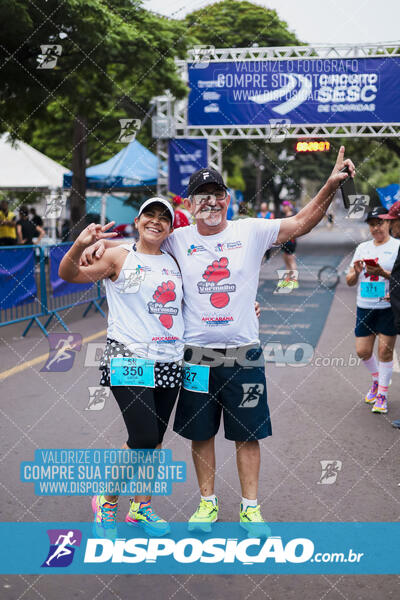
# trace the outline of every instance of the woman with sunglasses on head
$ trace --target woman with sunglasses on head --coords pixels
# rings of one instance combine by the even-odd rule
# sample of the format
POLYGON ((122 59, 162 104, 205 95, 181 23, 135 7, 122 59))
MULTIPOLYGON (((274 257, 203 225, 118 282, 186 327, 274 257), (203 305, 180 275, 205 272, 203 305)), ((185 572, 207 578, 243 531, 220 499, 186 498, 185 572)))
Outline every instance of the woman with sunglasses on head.
POLYGON ((387 300, 390 275, 399 250, 400 242, 389 235, 389 221, 379 217, 387 212, 384 208, 376 207, 369 212, 366 219, 373 239, 362 243, 357 246, 346 277, 347 285, 352 286, 358 284, 357 295, 357 314, 355 331, 356 341, 356 350, 359 357, 372 376, 372 385, 365 397, 365 402, 372 405, 372 412, 381 413, 387 413, 387 394, 393 368, 393 351, 397 333, 390 304, 387 300), (378 362, 374 354, 374 345, 378 336, 378 362))
MULTIPOLYGON (((169 202, 160 198, 151 198, 142 204, 135 222, 139 235, 137 244, 124 244, 107 249, 100 258, 84 267, 81 260, 83 251, 97 240, 116 236, 107 232, 113 222, 106 226, 91 224, 83 230, 60 264, 59 276, 72 283, 84 283, 104 280, 109 311, 106 346, 100 366, 102 372, 101 385, 110 387, 122 413, 129 434, 124 449, 159 449, 179 391, 182 376, 181 361, 183 354, 182 284, 180 271, 174 259, 160 249, 162 243, 172 231, 174 214, 169 202), (124 379, 124 368, 114 369, 126 357, 135 357, 138 364, 144 361, 151 367, 145 371, 150 379, 140 385, 130 379, 124 379)), ((129 511, 125 519, 128 523, 141 525, 148 534, 164 535, 170 531, 169 525, 151 510, 150 496, 136 496, 131 502, 129 511)), ((95 535, 112 539, 116 537, 116 523, 118 496, 100 495, 92 499, 95 535)))

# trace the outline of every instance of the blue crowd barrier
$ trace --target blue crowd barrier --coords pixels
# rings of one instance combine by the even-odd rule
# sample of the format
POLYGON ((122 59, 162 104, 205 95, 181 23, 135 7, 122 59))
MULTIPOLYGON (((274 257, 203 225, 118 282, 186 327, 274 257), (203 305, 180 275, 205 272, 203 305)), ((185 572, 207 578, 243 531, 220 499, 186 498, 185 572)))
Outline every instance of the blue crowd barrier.
POLYGON ((44 335, 48 335, 47 329, 52 319, 56 318, 63 328, 68 332, 70 331, 60 313, 64 310, 87 304, 82 317, 87 315, 92 307, 105 318, 105 314, 101 307, 105 300, 105 295, 99 282, 84 284, 69 284, 58 277, 58 268, 62 258, 71 245, 70 241, 49 246, 40 246, 36 245, 0 247, 0 327, 16 323, 27 321, 27 325, 22 335, 25 336, 34 323, 38 326, 44 335), (46 318, 45 324, 41 322, 40 318, 46 318))

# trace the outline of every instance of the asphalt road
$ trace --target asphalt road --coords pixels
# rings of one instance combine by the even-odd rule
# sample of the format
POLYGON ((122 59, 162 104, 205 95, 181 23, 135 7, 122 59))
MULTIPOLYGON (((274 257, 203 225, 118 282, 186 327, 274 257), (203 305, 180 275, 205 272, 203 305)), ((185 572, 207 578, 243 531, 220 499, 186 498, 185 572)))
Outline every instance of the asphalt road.
MULTIPOLYGON (((259 294, 262 311, 260 326, 262 343, 281 343, 284 350, 294 343, 310 344, 312 351, 311 362, 297 366, 281 366, 273 362, 267 364, 268 392, 274 435, 261 443, 262 457, 259 498, 264 517, 269 521, 398 521, 400 517, 398 460, 400 432, 390 426, 391 419, 400 417, 400 379, 397 364, 390 392, 390 409, 388 415, 374 415, 361 399, 369 386, 368 373, 356 363, 353 332, 355 319, 355 289, 346 287, 343 276, 334 292, 322 290, 316 277, 322 264, 347 266, 356 243, 365 239, 365 227, 343 221, 331 231, 321 226, 299 242, 298 255, 300 289, 287 296, 270 295, 276 282, 276 269, 284 268, 280 254, 262 267, 259 294), (321 463, 324 459, 342 465, 334 484, 321 486, 321 463)), ((119 447, 126 437, 123 421, 112 397, 106 399, 102 410, 88 410, 89 388, 99 384, 97 367, 87 367, 88 342, 84 342, 71 369, 63 374, 42 372, 49 343, 33 328, 26 339, 21 339, 22 325, 0 328, 1 393, 0 480, 1 492, 0 521, 87 521, 91 519, 90 501, 84 497, 36 497, 32 485, 19 481, 20 461, 32 460, 36 448, 90 448, 119 447)), ((187 599, 273 600, 306 598, 312 600, 370 600, 398 598, 400 578, 396 576, 338 576, 250 575, 204 576, 187 574, 155 576, 129 575, 109 576, 47 575, 0 576, 0 600, 66 600, 72 598, 91 600, 121 600, 145 597, 180 600, 187 599)), ((154 507, 168 520, 185 521, 193 513, 199 498, 190 456, 190 443, 168 430, 164 446, 172 449, 175 458, 188 461, 188 479, 183 485, 174 487, 172 496, 154 499, 154 507)), ((233 445, 224 439, 222 429, 217 436, 217 467, 216 490, 221 506, 221 521, 237 521, 240 497, 233 445)), ((71 330, 94 343, 104 341, 105 320, 94 313, 81 320, 82 308, 64 315, 71 330)), ((124 517, 128 501, 121 498, 119 517, 124 517)), ((54 323, 54 333, 63 331, 54 323)))

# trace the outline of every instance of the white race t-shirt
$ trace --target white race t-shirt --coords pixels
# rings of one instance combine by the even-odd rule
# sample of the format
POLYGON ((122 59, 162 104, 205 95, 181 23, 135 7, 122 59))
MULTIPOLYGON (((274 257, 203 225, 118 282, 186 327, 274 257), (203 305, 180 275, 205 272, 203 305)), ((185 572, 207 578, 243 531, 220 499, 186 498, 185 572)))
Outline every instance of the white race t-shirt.
MULTIPOLYGON (((397 256, 400 244, 400 240, 390 237, 387 243, 380 245, 375 245, 373 240, 366 241, 358 245, 353 256, 350 266, 353 266, 355 261, 362 260, 367 258, 372 259, 377 259, 380 266, 387 271, 391 271, 397 256)), ((364 268, 359 277, 357 291, 357 306, 361 308, 367 308, 382 309, 390 307, 390 303, 376 298, 365 298, 361 297, 361 282, 371 282, 371 277, 367 275, 364 268)), ((379 281, 385 282, 385 295, 389 294, 389 280, 380 276, 379 281)))
POLYGON ((123 244, 122 248, 129 251, 116 281, 104 280, 109 310, 107 336, 124 344, 136 356, 160 361, 171 362, 182 358, 184 345, 183 341, 182 292, 182 278, 175 260, 167 254, 155 255, 144 254, 134 251, 133 246, 123 244))
POLYGON ((275 243, 279 232, 281 219, 269 220, 247 218, 228 222, 227 226, 222 232, 208 236, 203 236, 198 233, 197 226, 193 225, 176 230, 163 244, 163 248, 175 257, 181 270, 184 290, 184 303, 183 312, 185 328, 184 338, 186 343, 196 346, 207 346, 217 348, 239 346, 259 342, 259 326, 254 307, 258 285, 260 265, 265 252, 275 243))

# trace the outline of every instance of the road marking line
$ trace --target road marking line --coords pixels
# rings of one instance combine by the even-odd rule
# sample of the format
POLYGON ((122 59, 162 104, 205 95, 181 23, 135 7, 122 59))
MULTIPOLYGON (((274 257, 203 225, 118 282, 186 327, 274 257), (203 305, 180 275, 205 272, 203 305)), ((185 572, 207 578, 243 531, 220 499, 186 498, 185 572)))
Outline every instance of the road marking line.
MULTIPOLYGON (((46 353, 23 363, 5 371, 0 373, 0 381, 1 381, 15 374, 25 370, 43 361, 48 358, 49 354, 46 353)), ((82 339, 82 344, 87 343, 99 337, 106 335, 107 330, 105 329, 86 337, 82 339)))

